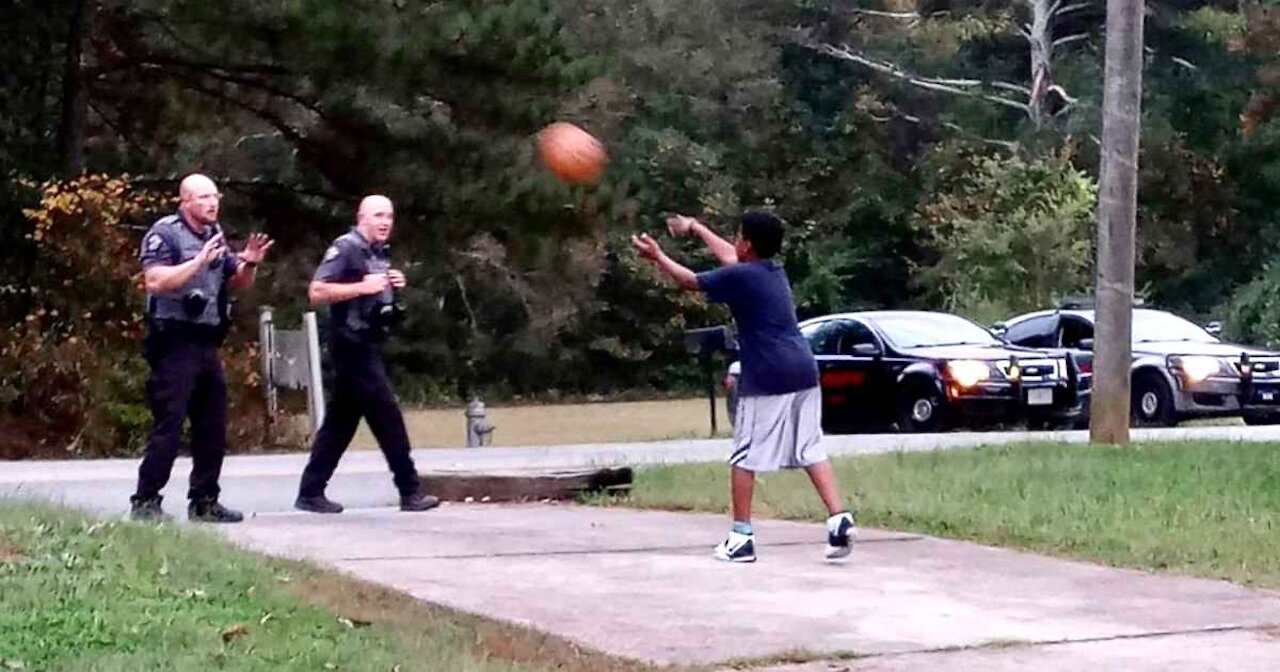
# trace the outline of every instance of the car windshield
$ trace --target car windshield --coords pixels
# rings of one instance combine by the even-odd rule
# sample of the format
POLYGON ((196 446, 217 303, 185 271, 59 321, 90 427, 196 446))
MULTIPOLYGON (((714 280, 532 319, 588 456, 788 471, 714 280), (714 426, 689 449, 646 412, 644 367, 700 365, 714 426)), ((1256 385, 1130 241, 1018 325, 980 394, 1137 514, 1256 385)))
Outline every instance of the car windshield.
POLYGON ((1134 342, 1185 341, 1211 343, 1219 341, 1196 324, 1172 314, 1158 311, 1135 310, 1133 314, 1132 329, 1134 342))
POLYGON ((889 341, 899 348, 909 348, 952 345, 996 345, 1000 343, 991 333, 979 326, 959 316, 937 313, 906 313, 874 316, 873 320, 889 341))

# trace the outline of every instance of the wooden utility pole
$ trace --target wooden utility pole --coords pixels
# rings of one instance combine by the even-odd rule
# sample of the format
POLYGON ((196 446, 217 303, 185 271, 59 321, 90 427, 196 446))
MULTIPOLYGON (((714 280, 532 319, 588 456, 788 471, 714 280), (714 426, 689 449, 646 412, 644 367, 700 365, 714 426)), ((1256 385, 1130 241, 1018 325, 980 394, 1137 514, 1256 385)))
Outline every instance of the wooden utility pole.
POLYGON ((1137 180, 1142 74, 1144 0, 1107 0, 1104 99, 1097 248, 1095 353, 1092 386, 1090 436, 1093 443, 1122 444, 1129 441, 1131 385, 1130 377, 1135 248, 1137 180))

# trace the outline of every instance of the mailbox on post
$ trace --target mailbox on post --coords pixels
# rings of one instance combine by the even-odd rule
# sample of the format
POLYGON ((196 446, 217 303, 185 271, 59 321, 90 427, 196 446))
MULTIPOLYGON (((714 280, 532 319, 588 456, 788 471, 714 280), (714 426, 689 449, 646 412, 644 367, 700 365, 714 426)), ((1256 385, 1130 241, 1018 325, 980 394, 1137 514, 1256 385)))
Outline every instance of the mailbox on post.
POLYGON ((710 406, 712 435, 718 432, 714 376, 712 370, 713 358, 716 353, 737 352, 738 346, 731 328, 727 326, 716 326, 685 331, 685 346, 687 351, 699 358, 706 378, 706 388, 710 406))

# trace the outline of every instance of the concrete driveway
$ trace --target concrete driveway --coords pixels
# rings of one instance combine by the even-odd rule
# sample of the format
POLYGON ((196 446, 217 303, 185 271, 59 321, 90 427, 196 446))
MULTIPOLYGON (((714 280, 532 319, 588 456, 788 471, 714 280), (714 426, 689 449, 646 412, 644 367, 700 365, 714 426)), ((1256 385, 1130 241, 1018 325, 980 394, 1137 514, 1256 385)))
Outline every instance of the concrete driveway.
POLYGON ((830 564, 822 559, 823 525, 778 521, 758 522, 758 563, 734 566, 712 560, 710 550, 727 528, 722 516, 593 508, 573 505, 445 505, 435 511, 414 515, 386 509, 350 511, 341 515, 267 514, 219 530, 240 545, 266 553, 314 561, 432 602, 553 633, 603 651, 662 664, 721 665, 735 660, 760 669, 826 672, 830 670, 1029 669, 1273 670, 1280 666, 1280 594, 1220 582, 1122 570, 958 542, 884 531, 865 531, 850 561, 830 564), (788 668, 769 665, 796 652, 813 663, 788 668))

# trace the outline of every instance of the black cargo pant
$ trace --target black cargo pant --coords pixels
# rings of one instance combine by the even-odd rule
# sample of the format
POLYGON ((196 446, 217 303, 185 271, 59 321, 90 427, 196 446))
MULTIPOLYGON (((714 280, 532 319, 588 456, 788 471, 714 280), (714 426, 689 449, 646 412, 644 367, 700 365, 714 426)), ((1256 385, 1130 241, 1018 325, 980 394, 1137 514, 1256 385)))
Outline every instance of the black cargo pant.
POLYGON ((410 446, 404 421, 391 387, 382 356, 380 344, 337 335, 330 340, 330 355, 336 369, 331 397, 326 407, 325 419, 317 434, 301 479, 299 497, 313 497, 322 495, 340 460, 352 440, 362 417, 366 420, 393 474, 395 485, 402 496, 414 494, 419 490, 419 478, 410 454, 410 446))
POLYGON ((190 499, 216 499, 220 493, 219 480, 227 445, 227 389, 216 336, 189 328, 153 328, 146 341, 146 357, 151 369, 147 392, 153 419, 146 452, 139 469, 139 479, 135 499, 144 500, 156 497, 169 481, 179 451, 183 419, 190 419, 192 468, 188 493, 190 499))

